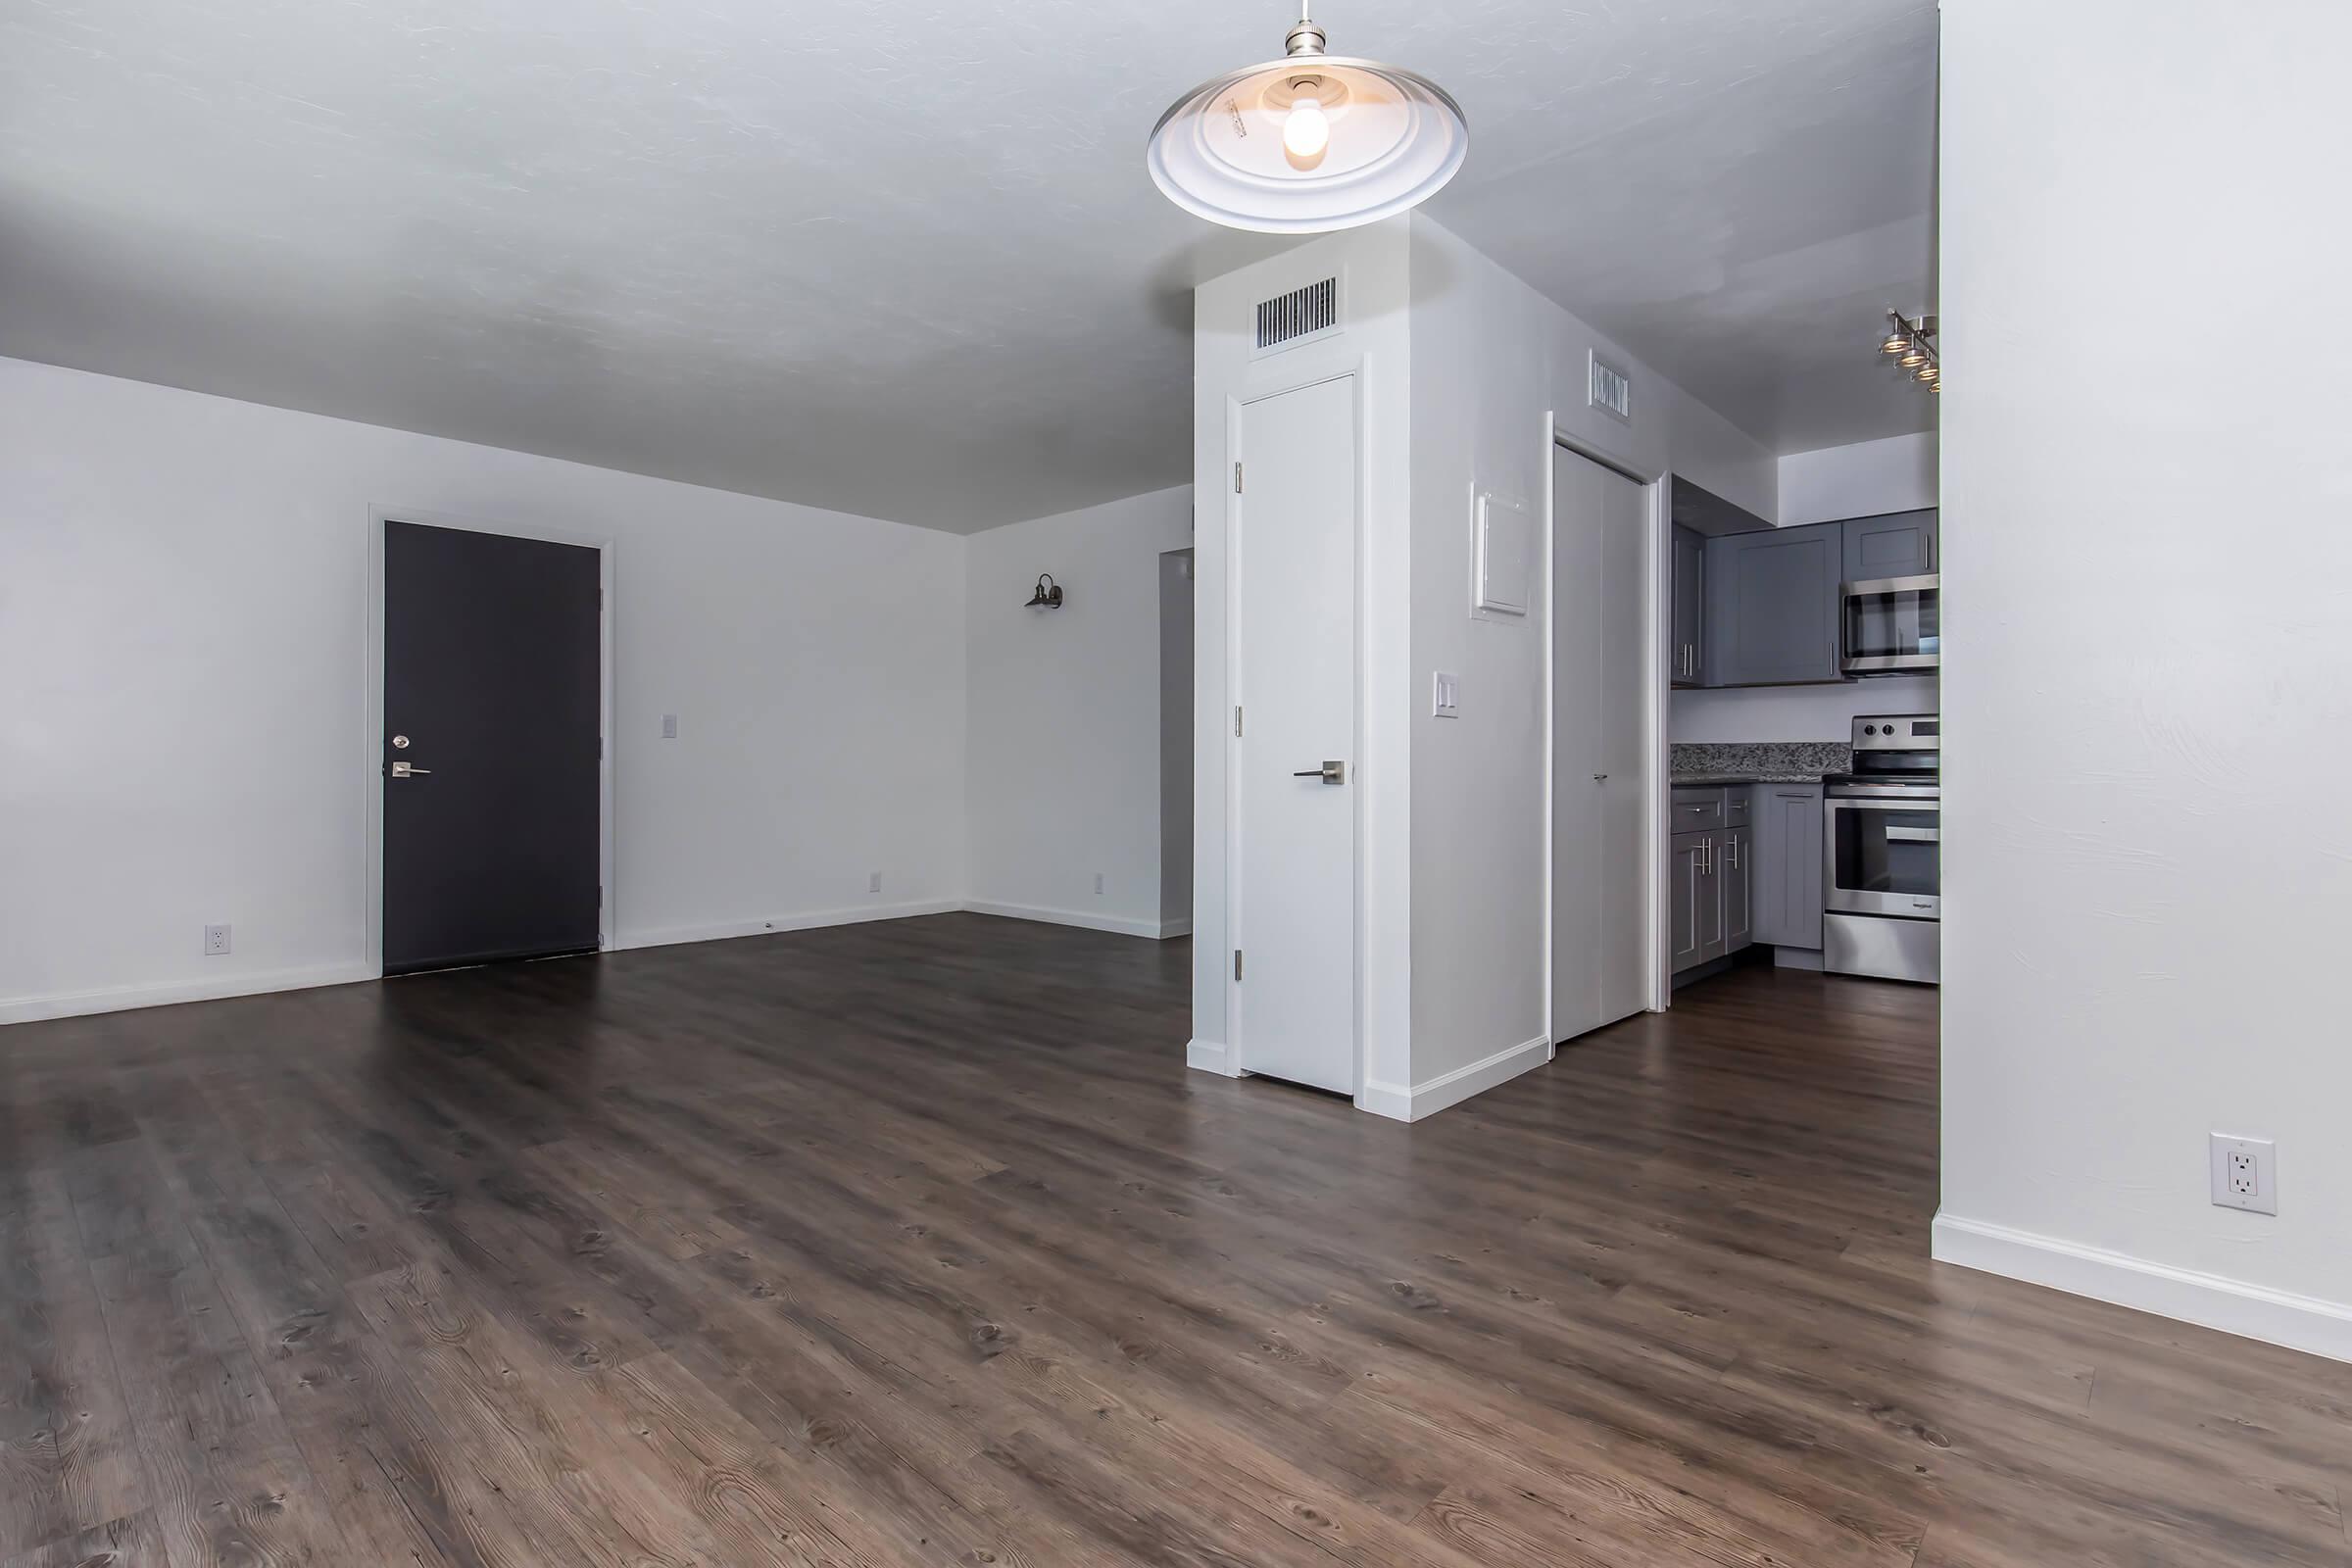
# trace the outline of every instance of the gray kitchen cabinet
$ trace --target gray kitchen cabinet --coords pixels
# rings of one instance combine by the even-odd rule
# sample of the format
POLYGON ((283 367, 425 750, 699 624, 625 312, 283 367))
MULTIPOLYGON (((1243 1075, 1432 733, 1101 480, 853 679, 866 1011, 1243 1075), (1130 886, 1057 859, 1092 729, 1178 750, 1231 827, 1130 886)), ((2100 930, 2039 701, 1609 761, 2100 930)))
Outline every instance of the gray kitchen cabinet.
POLYGON ((1823 945, 1824 807, 1822 785, 1766 783, 1753 786, 1753 939, 1759 943, 1818 951, 1823 945))
POLYGON ((1704 633, 1705 537, 1689 528, 1676 525, 1672 537, 1670 670, 1672 685, 1694 687, 1705 679, 1704 633))
POLYGON ((1842 532, 1843 581, 1854 582, 1929 574, 1937 572, 1938 510, 1926 510, 1850 519, 1838 524, 1842 532))
POLYGON ((1837 522, 1716 537, 1706 541, 1703 564, 1705 666, 1710 687, 1825 682, 1840 680, 1839 589, 1844 562, 1842 524, 1837 522))
POLYGON ((1750 946, 1753 940, 1752 891, 1754 886, 1752 829, 1748 827, 1727 828, 1720 837, 1721 863, 1715 874, 1722 907, 1723 952, 1737 953, 1750 946))
POLYGON ((1721 924, 1702 919, 1702 906, 1713 902, 1713 886, 1705 870, 1715 835, 1701 832, 1674 835, 1670 842, 1670 967, 1677 974, 1715 956, 1705 950, 1709 923, 1719 933, 1721 924))

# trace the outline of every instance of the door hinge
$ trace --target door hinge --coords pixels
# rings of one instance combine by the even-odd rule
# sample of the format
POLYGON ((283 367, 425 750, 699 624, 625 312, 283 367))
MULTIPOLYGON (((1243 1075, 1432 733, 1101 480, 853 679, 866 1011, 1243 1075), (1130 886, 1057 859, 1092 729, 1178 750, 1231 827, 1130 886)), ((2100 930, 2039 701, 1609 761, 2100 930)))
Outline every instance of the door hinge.
POLYGON ((1243 473, 1243 464, 1237 461, 1233 466, 1233 487, 1236 494, 1242 493, 1244 488, 1243 473))
POLYGON ((1244 964, 1242 950, 1236 949, 1233 955, 1233 977, 1236 982, 1242 981, 1244 964))
POLYGON ((1234 723, 1234 733, 1237 738, 1243 736, 1244 731, 1243 710, 1242 707, 1237 705, 1234 710, 1235 714, 1234 723))

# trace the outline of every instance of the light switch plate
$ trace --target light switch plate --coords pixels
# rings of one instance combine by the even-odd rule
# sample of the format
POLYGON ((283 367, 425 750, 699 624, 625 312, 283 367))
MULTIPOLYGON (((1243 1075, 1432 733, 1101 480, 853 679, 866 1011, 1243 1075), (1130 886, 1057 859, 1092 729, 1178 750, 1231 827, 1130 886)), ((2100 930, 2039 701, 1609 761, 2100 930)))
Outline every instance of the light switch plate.
POLYGON ((1446 672, 1436 672, 1433 677, 1433 717, 1455 718, 1459 716, 1459 680, 1457 675, 1446 672))
POLYGON ((2276 1151, 2275 1141, 2210 1134, 2211 1193, 2214 1204, 2273 1215, 2278 1213, 2276 1151))
POLYGON ((662 739, 676 739, 678 732, 678 722, 676 714, 663 714, 662 718, 662 739))

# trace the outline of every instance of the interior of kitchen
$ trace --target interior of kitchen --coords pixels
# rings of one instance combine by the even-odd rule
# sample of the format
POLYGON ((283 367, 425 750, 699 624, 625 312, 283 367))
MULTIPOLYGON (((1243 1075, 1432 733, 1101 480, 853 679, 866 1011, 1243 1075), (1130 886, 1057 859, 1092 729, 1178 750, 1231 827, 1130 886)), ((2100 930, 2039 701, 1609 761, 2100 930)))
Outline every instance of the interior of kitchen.
POLYGON ((1755 962, 1926 984, 1939 980, 1940 553, 1935 433, 1928 431, 1782 458, 1778 527, 1678 478, 1672 489, 1667 941, 1676 990, 1755 962))

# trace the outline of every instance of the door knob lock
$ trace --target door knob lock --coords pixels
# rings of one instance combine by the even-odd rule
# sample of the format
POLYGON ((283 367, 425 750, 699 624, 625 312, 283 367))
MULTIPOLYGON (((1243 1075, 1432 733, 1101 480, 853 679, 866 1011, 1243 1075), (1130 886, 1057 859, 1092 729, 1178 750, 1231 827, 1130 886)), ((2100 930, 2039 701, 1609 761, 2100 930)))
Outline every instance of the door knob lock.
POLYGON ((1292 776, 1299 778, 1320 778, 1326 785, 1343 785, 1346 781, 1346 763, 1341 760, 1325 760, 1319 768, 1293 772, 1292 776))

